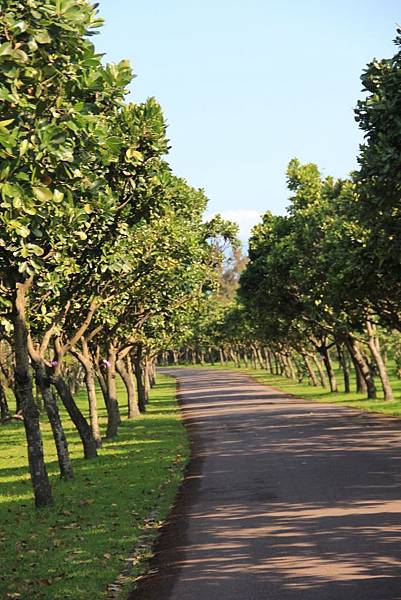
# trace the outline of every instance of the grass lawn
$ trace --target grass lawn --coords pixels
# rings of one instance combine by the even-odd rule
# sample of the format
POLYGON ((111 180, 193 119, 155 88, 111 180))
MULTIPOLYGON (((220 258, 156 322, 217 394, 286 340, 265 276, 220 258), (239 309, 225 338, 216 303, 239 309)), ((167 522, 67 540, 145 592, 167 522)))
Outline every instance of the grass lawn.
MULTIPOLYGON (((301 383, 279 375, 270 375, 265 370, 241 367, 241 369, 236 368, 232 362, 223 367, 219 364, 212 365, 212 368, 222 370, 235 370, 248 374, 262 383, 298 397, 313 401, 334 403, 388 415, 401 417, 401 380, 396 377, 393 365, 389 360, 388 371, 395 397, 394 401, 384 401, 379 378, 375 378, 377 388, 378 396, 377 400, 367 400, 365 394, 358 394, 354 391, 348 394, 344 393, 343 388, 342 374, 339 369, 336 369, 336 374, 339 392, 333 393, 321 387, 314 387, 305 382, 301 383)), ((355 390, 355 382, 353 374, 351 372, 351 388, 355 390)), ((203 368, 211 368, 210 364, 203 367, 197 364, 196 367, 203 368)), ((188 367, 192 367, 195 365, 184 365, 188 367)))
MULTIPOLYGON (((63 415, 75 472, 75 481, 67 483, 60 481, 57 472, 56 454, 49 425, 43 420, 43 434, 46 456, 54 492, 55 504, 50 508, 36 510, 33 505, 31 487, 28 474, 23 425, 18 422, 0 426, 0 598, 26 600, 101 600, 107 597, 106 590, 123 568, 142 536, 146 535, 148 541, 145 548, 136 552, 138 556, 131 573, 131 580, 143 570, 144 561, 148 556, 150 542, 157 534, 157 525, 164 520, 174 500, 189 453, 187 437, 176 404, 176 386, 173 379, 159 374, 158 385, 151 391, 151 400, 146 414, 135 421, 122 420, 118 438, 105 443, 98 459, 86 460, 82 458, 81 443, 67 416, 63 415)), ((124 389, 120 383, 119 396, 123 417, 126 413, 126 398, 124 389)), ((87 413, 86 395, 82 390, 77 398, 82 410, 87 413)), ((103 407, 100 411, 101 422, 105 427, 106 413, 103 407)), ((99 405, 103 405, 99 393, 99 405)))

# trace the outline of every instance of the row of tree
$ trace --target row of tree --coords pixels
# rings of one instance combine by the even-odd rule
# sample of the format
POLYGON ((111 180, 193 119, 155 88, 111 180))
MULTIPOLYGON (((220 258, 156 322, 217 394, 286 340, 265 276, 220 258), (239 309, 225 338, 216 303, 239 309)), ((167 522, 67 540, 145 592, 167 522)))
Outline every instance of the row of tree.
POLYGON ((59 397, 80 435, 85 458, 95 458, 102 440, 98 417, 95 380, 99 382, 107 410, 107 437, 116 436, 121 417, 116 393, 116 372, 120 375, 127 389, 129 419, 144 410, 156 355, 186 324, 216 287, 216 267, 221 261, 223 240, 235 239, 235 228, 217 217, 207 224, 201 220, 207 201, 202 191, 191 188, 185 181, 173 175, 164 157, 169 149, 161 107, 153 98, 141 104, 126 104, 125 98, 132 75, 129 63, 105 64, 89 38, 101 24, 96 8, 85 0, 1 1, 0 32, 0 195, 0 406, 3 423, 15 413, 23 420, 26 433, 29 463, 36 507, 52 504, 52 492, 44 457, 40 425, 41 407, 50 421, 62 478, 73 478, 73 469, 58 404, 59 397), (89 423, 73 397, 79 383, 86 385, 90 414, 89 423))
POLYGON ((376 398, 375 376, 379 378, 386 401, 394 398, 385 364, 388 356, 394 359, 398 376, 400 372, 401 289, 401 30, 396 39, 397 52, 391 58, 370 63, 361 78, 366 94, 356 107, 356 118, 365 136, 358 158, 359 166, 349 179, 339 180, 322 176, 316 164, 301 164, 296 158, 288 165, 287 180, 291 195, 287 215, 278 217, 266 211, 261 222, 253 230, 249 246, 249 261, 241 276, 237 299, 209 308, 215 318, 200 318, 195 326, 188 350, 182 353, 185 358, 202 360, 206 352, 211 360, 252 361, 272 371, 299 378, 307 376, 312 384, 328 384, 333 392, 338 388, 332 359, 334 354, 343 373, 345 392, 350 391, 350 368, 355 368, 357 391, 367 392, 369 398, 376 398), (187 354, 195 347, 195 354, 187 354))

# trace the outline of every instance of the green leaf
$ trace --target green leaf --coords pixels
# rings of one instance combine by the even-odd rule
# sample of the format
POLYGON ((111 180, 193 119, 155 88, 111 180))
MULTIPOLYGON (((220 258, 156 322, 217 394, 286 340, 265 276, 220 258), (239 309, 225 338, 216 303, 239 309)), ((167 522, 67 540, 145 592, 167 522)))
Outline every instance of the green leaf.
POLYGON ((44 187, 33 187, 32 190, 35 197, 41 202, 45 202, 49 201, 53 199, 53 195, 52 191, 48 188, 44 187))
POLYGON ((35 244, 27 244, 27 248, 29 248, 30 253, 31 253, 37 256, 41 256, 44 254, 44 250, 39 246, 35 244))
POLYGON ((48 32, 44 30, 34 35, 36 36, 34 36, 36 42, 40 44, 46 44, 51 43, 52 40, 48 32))
POLYGON ((0 45, 0 56, 6 56, 11 54, 13 50, 13 48, 11 42, 7 42, 5 43, 0 45))
POLYGON ((18 49, 14 49, 11 54, 12 54, 12 57, 19 62, 24 62, 22 63, 28 62, 28 55, 22 50, 18 49))
POLYGON ((27 150, 29 145, 29 141, 26 139, 25 139, 21 142, 19 150, 19 156, 21 157, 25 154, 27 150))
POLYGON ((0 127, 6 127, 12 123, 13 123, 15 119, 6 119, 8 120, 4 120, 0 121, 0 127))
POLYGON ((144 157, 142 153, 134 148, 133 149, 132 147, 127 149, 126 154, 127 159, 134 159, 139 162, 142 162, 144 159, 144 157))

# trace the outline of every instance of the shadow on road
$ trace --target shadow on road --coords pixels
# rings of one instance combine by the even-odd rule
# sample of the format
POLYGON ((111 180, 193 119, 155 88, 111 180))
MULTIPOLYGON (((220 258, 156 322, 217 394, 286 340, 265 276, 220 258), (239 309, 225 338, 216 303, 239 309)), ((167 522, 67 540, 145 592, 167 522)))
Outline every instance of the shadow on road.
POLYGON ((335 406, 310 403, 292 398, 254 382, 243 375, 212 371, 173 369, 171 373, 178 377, 185 421, 193 443, 193 459, 170 522, 160 537, 150 576, 146 577, 131 599, 186 600, 211 599, 218 593, 218 600, 238 599, 245 600, 397 600, 401 599, 401 438, 398 421, 335 406))

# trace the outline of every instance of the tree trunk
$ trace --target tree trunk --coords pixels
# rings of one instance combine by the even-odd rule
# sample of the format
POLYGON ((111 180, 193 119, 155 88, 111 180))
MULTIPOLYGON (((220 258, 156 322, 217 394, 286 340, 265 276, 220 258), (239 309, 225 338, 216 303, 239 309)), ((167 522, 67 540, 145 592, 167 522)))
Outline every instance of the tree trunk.
POLYGON ((221 366, 223 366, 224 368, 225 364, 224 355, 222 350, 223 349, 219 348, 219 357, 221 366))
POLYGON ((10 415, 6 394, 3 386, 1 380, 0 382, 0 417, 2 420, 7 419, 10 415))
POLYGON ((265 369, 264 368, 264 363, 260 348, 259 346, 255 346, 255 349, 257 361, 261 370, 265 369))
POLYGON ((126 360, 120 359, 116 362, 116 367, 117 371, 121 378, 126 388, 127 393, 128 415, 128 419, 132 419, 137 418, 140 414, 138 403, 136 397, 136 393, 135 384, 133 378, 132 366, 130 363, 130 359, 128 355, 126 360))
POLYGON ((78 352, 77 350, 72 350, 71 352, 82 365, 84 372, 84 381, 87 394, 91 429, 98 448, 102 446, 102 441, 99 423, 96 389, 95 380, 95 371, 93 363, 86 340, 84 338, 81 340, 82 346, 82 352, 78 352))
POLYGON ((337 384, 329 352, 327 347, 324 344, 321 349, 321 353, 326 370, 329 381, 330 389, 331 392, 338 392, 337 384))
POLYGON ((305 353, 301 353, 302 358, 303 358, 308 375, 311 382, 313 386, 317 387, 319 384, 318 380, 314 371, 311 365, 308 357, 305 353))
POLYGON ((40 391, 51 427, 54 440, 57 452, 60 475, 64 480, 71 480, 74 478, 67 440, 62 424, 55 396, 51 387, 51 380, 50 376, 47 372, 45 364, 42 359, 34 362, 34 366, 37 386, 40 391))
POLYGON ((88 459, 97 457, 97 443, 93 435, 91 428, 75 402, 69 387, 61 375, 58 373, 53 376, 53 382, 61 399, 63 404, 67 411, 78 432, 82 442, 84 453, 84 457, 88 459))
POLYGON ((157 382, 156 377, 156 364, 154 359, 151 359, 149 363, 149 371, 150 385, 152 389, 156 386, 157 382))
POLYGON ((147 401, 143 375, 142 360, 142 348, 139 344, 136 351, 134 354, 134 369, 136 380, 137 386, 138 406, 141 413, 146 412, 146 405, 147 401))
POLYGON ((251 359, 252 367, 255 371, 257 369, 256 354, 255 350, 253 346, 251 346, 251 359))
POLYGON ((312 354, 312 359, 316 367, 319 374, 320 383, 323 388, 327 388, 328 387, 327 380, 324 373, 320 360, 317 358, 315 354, 312 354))
POLYGON ((26 289, 24 284, 16 284, 13 301, 13 335, 15 355, 15 389, 17 401, 21 408, 23 416, 28 449, 28 460, 36 507, 44 507, 52 504, 52 491, 45 464, 39 420, 39 411, 34 399, 32 381, 29 362, 28 343, 28 334, 25 311, 26 301, 25 295, 26 289))
POLYGON ((243 359, 245 368, 248 368, 249 366, 249 365, 246 349, 244 349, 243 354, 243 359))
POLYGON ((101 366, 99 365, 96 370, 96 374, 99 385, 99 386, 101 390, 105 405, 107 408, 108 402, 108 394, 106 380, 101 366))
POLYGON ((367 324, 368 340, 368 344, 372 357, 376 364, 381 382, 384 395, 384 400, 389 401, 394 399, 393 391, 381 353, 380 348, 380 344, 378 339, 376 335, 376 328, 372 323, 368 321, 367 324))
POLYGON ((274 374, 271 351, 267 348, 265 350, 269 367, 269 372, 270 374, 274 374))
POLYGON ((350 376, 347 361, 340 343, 336 343, 337 352, 340 368, 342 369, 343 375, 344 385, 344 389, 345 393, 350 393, 351 389, 350 388, 350 376))
POLYGON ((121 422, 120 414, 117 396, 116 379, 116 367, 117 353, 116 349, 112 343, 109 343, 108 348, 108 361, 106 374, 106 378, 108 402, 106 407, 107 409, 108 417, 106 434, 106 438, 110 439, 116 436, 118 432, 118 427, 121 422))
POLYGON ((280 364, 278 359, 277 352, 274 352, 273 355, 274 361, 275 375, 280 375, 280 364))
POLYGON ((369 367, 362 354, 359 348, 358 342, 349 334, 347 337, 346 343, 352 357, 356 363, 364 380, 366 384, 367 390, 367 394, 369 399, 376 399, 377 396, 375 384, 370 371, 369 367))
POLYGON ((290 374, 291 378, 295 380, 297 379, 296 373, 294 367, 290 354, 286 354, 285 356, 290 374))
POLYGON ((352 354, 349 349, 348 344, 346 344, 348 351, 349 355, 351 356, 351 360, 353 364, 355 372, 356 382, 356 392, 358 393, 367 394, 367 385, 360 368, 357 362, 352 354))
POLYGON ((142 362, 143 362, 142 368, 144 384, 145 389, 146 403, 148 403, 149 399, 149 395, 151 387, 150 368, 149 363, 147 357, 145 357, 142 362))

